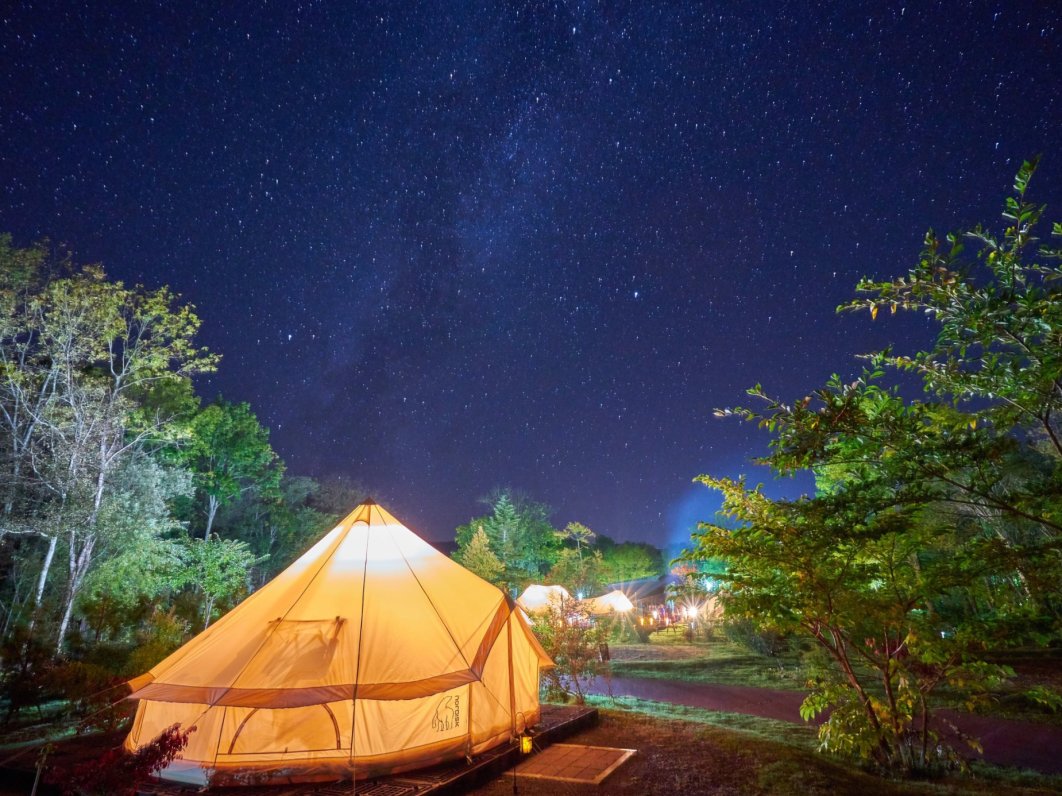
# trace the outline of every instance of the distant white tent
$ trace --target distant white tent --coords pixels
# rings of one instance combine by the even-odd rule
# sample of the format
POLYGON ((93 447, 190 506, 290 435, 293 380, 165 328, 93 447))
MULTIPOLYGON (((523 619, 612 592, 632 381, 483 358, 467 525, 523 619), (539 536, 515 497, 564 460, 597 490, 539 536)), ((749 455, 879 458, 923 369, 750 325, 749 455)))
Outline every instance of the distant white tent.
POLYGON ((543 585, 533 584, 528 586, 517 600, 517 604, 529 614, 547 612, 551 604, 558 604, 572 599, 570 593, 561 585, 543 585))
POLYGON ((625 613, 631 611, 634 607, 630 599, 621 590, 614 590, 603 595, 592 598, 588 601, 589 611, 592 615, 605 615, 613 613, 625 613))
POLYGON ((700 612, 705 619, 718 621, 723 619, 724 615, 723 604, 719 601, 718 596, 713 595, 708 598, 702 606, 700 612))
POLYGON ((509 597, 424 542, 379 506, 367 500, 283 572, 194 639, 130 684, 139 707, 125 748, 136 751, 173 723, 197 727, 183 753, 159 774, 164 778, 210 785, 306 782, 394 773, 478 753, 509 740, 539 718, 539 670, 552 664, 509 597))

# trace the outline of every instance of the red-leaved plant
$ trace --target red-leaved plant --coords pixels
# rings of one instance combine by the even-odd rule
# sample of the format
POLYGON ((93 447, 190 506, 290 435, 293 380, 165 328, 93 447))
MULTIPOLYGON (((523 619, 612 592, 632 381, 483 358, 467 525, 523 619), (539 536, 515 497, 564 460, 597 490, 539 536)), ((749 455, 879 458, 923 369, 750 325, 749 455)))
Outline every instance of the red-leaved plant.
POLYGON ((138 786, 165 767, 187 746, 190 734, 196 730, 195 725, 182 732, 179 724, 174 724, 163 731, 150 742, 131 754, 120 747, 109 750, 97 759, 67 766, 59 765, 54 768, 47 778, 49 782, 61 788, 64 796, 133 796, 138 786))

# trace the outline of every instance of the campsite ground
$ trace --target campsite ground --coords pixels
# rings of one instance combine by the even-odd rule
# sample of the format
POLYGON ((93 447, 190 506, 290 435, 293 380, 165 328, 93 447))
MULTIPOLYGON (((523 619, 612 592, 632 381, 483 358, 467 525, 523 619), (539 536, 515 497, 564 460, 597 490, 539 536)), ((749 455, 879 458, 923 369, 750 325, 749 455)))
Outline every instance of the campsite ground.
MULTIPOLYGON (((517 775, 518 791, 526 796, 565 794, 616 794, 620 796, 651 794, 798 794, 802 796, 843 793, 880 794, 1012 793, 1037 794, 1062 792, 1062 777, 1046 777, 987 767, 976 767, 972 774, 919 782, 892 782, 815 753, 813 729, 779 721, 637 700, 597 698, 592 701, 602 710, 599 725, 565 740, 569 743, 634 748, 638 753, 599 787, 525 779, 517 775)), ((90 735, 57 745, 55 757, 68 763, 90 759, 122 741, 122 733, 90 735)), ((5 776, 11 771, 0 771, 0 796, 26 794, 33 775, 28 771, 39 750, 27 747, 20 762, 23 768, 16 780, 5 776)), ((512 793, 512 771, 470 792, 479 796, 499 796, 512 793)), ((6 759, 19 751, 9 746, 1 752, 6 759)))
MULTIPOLYGON (((710 641, 688 642, 683 626, 672 630, 654 633, 649 644, 611 645, 613 674, 622 677, 661 679, 675 682, 706 683, 784 690, 803 691, 808 672, 799 650, 789 649, 770 655, 758 654, 741 645, 717 636, 710 641)), ((979 709, 981 715, 1062 726, 1062 713, 1049 711, 1031 701, 1025 694, 1029 689, 1039 686, 1062 692, 1062 650, 1001 651, 992 658, 993 662, 1009 666, 1015 671, 1015 677, 997 689, 979 709)), ((944 690, 939 694, 942 704, 955 708, 961 708, 961 701, 944 690)))
MULTIPOLYGON (((526 779, 517 774, 518 791, 526 796, 560 796, 582 794, 629 796, 676 794, 793 794, 801 796, 844 793, 877 794, 1041 794, 1062 792, 1062 779, 1010 772, 988 767, 976 768, 972 774, 919 782, 894 782, 834 761, 814 752, 814 732, 805 727, 764 719, 634 700, 613 701, 602 698, 594 701, 602 709, 599 725, 570 738, 564 742, 638 749, 637 754, 599 787, 526 779)), ((89 735, 58 746, 55 756, 67 763, 90 759, 122 741, 122 733, 89 735)), ((512 793, 512 771, 470 792, 479 796, 499 796, 512 793)), ((26 794, 33 777, 27 772, 14 781, 0 772, 0 796, 26 794)), ((38 750, 27 750, 23 765, 31 765, 38 750)), ((9 747, 2 752, 6 759, 16 751, 9 747)))
MULTIPOLYGON (((655 715, 644 702, 634 711, 603 709, 599 725, 565 741, 571 743, 637 749, 637 753, 598 787, 524 778, 516 775, 519 793, 529 796, 560 796, 597 793, 621 796, 727 794, 791 794, 802 796, 845 793, 876 794, 996 794, 1002 791, 1012 794, 1058 793, 1062 788, 1062 779, 1010 773, 986 768, 962 777, 955 775, 930 781, 894 782, 828 759, 802 743, 770 740, 744 730, 727 729, 714 725, 717 718, 706 711, 684 710, 673 713, 683 718, 668 718, 668 706, 657 705, 655 715)), ((514 792, 512 771, 470 792, 479 796, 500 796, 514 792)))
MULTIPOLYGON (((863 794, 1014 793, 1062 793, 1062 779, 985 766, 975 767, 972 773, 919 782, 892 782, 816 753, 815 728, 790 721, 635 699, 590 698, 603 711, 599 725, 565 742, 638 749, 638 753, 598 788, 521 779, 517 770, 519 792, 526 794, 758 794, 814 794, 859 792, 863 794)), ((611 650, 617 679, 639 679, 648 685, 665 681, 693 686, 711 684, 737 689, 750 686, 784 692, 795 699, 806 675, 799 655, 789 652, 774 656, 758 655, 724 639, 691 645, 678 630, 654 635, 650 644, 614 645, 611 650)), ((0 735, 0 759, 20 755, 15 765, 31 767, 38 750, 16 744, 57 731, 48 710, 42 717, 31 711, 0 735)), ((1062 685, 1062 667, 1057 657, 1012 655, 1011 662, 1019 674, 1015 688, 1038 684, 1062 685)), ((120 742, 119 734, 86 736, 60 745, 59 756, 87 759, 120 742)), ((512 793, 511 771, 471 793, 496 795, 512 793)), ((1012 694, 1003 693, 995 704, 1000 713, 1029 720, 1028 709, 1019 709, 1012 694)), ((27 792, 25 775, 12 788, 0 769, 0 796, 27 792)), ((1056 724, 1059 718, 1040 713, 1038 720, 1056 724)))
MULTIPOLYGON (((630 698, 590 698, 603 711, 600 725, 569 742, 639 749, 638 754, 608 780, 599 792, 612 794, 671 793, 695 794, 760 793, 780 794, 857 793, 868 794, 1007 793, 1062 793, 1062 778, 978 764, 967 774, 954 773, 932 780, 909 782, 890 781, 816 753, 816 729, 792 721, 807 672, 799 653, 791 650, 767 657, 723 639, 690 644, 681 628, 653 635, 650 644, 613 645, 611 649, 616 683, 641 684, 651 693, 655 682, 689 693, 709 687, 717 705, 720 691, 785 695, 780 713, 764 702, 751 710, 736 703, 725 712, 688 706, 697 700, 687 699, 687 706, 630 698)), ((1059 725, 1059 717, 1036 709, 1020 696, 1021 691, 1035 685, 1062 686, 1062 662, 1056 656, 1014 653, 999 661, 1015 668, 1016 678, 989 703, 991 717, 979 721, 1014 726, 999 717, 1059 725)), ((590 792, 590 787, 529 780, 518 783, 523 794, 574 794, 590 792)), ((511 793, 511 781, 503 779, 473 792, 482 795, 511 793)), ((1042 734, 1029 725, 1022 728, 1030 738, 1042 734)), ((1021 738, 1000 738, 995 740, 1020 743, 1021 738)))

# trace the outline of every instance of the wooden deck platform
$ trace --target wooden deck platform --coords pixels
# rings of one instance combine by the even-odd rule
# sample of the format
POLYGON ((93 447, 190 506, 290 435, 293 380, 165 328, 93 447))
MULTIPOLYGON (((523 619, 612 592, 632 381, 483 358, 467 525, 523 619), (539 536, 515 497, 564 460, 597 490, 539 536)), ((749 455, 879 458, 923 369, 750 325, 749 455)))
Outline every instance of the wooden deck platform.
MULTIPOLYGON (((350 781, 317 784, 212 788, 205 792, 222 796, 368 796, 441 796, 463 792, 510 768, 519 759, 519 751, 514 746, 504 745, 474 758, 471 762, 461 761, 394 776, 359 782, 354 786, 350 781)), ((597 709, 579 706, 542 705, 540 722, 534 729, 536 747, 541 748, 562 740, 597 722, 597 709)), ((139 789, 141 796, 185 796, 204 792, 195 787, 161 782, 139 789)))

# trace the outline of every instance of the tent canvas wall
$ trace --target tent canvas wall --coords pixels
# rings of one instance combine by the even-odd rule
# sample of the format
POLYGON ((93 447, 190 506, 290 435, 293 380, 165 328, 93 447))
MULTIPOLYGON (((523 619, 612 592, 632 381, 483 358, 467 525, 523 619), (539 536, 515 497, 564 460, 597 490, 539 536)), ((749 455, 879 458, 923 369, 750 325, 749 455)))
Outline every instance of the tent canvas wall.
POLYGON ((200 784, 249 784, 318 781, 393 773, 475 754, 506 741, 539 719, 539 669, 552 664, 509 597, 431 547, 375 503, 363 503, 286 570, 147 673, 130 682, 132 699, 141 700, 125 748, 135 751, 173 723, 197 727, 183 753, 160 776, 200 784))
POLYGON ((551 605, 555 606, 571 600, 571 594, 561 585, 548 585, 530 584, 516 600, 517 604, 525 611, 530 614, 547 612, 551 605))
POLYGON ((630 599, 621 590, 614 590, 602 595, 589 599, 589 612, 594 615, 605 615, 613 613, 621 614, 631 611, 634 607, 630 599))

